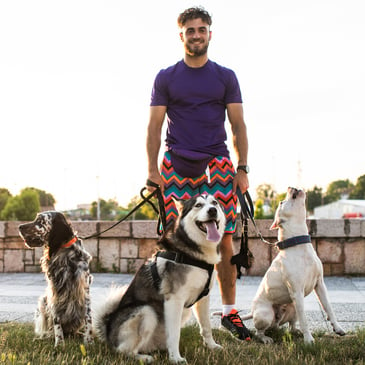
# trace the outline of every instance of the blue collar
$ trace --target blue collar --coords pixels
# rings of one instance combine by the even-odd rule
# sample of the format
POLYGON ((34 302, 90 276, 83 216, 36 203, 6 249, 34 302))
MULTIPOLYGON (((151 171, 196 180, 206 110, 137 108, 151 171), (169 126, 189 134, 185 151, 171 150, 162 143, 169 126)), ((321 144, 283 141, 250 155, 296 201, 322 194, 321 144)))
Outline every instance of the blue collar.
POLYGON ((280 251, 288 248, 293 247, 300 244, 311 243, 311 239, 310 235, 304 235, 300 236, 296 236, 282 241, 280 241, 276 244, 280 251))

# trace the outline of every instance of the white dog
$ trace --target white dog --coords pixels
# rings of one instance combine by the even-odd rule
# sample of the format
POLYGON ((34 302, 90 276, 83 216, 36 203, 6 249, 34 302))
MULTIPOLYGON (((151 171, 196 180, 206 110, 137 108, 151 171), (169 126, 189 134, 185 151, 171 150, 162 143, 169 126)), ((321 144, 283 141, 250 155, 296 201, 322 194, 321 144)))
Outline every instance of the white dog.
POLYGON ((279 252, 263 278, 253 301, 251 314, 241 319, 248 319, 252 318, 256 329, 258 339, 264 343, 272 343, 273 339, 265 335, 265 331, 269 328, 289 322, 292 331, 296 331, 295 324, 298 319, 305 343, 313 343, 314 339, 309 331, 304 311, 304 298, 314 290, 323 308, 326 312, 334 330, 339 335, 346 334, 337 321, 328 299, 326 287, 323 278, 323 267, 311 243, 306 223, 305 192, 294 188, 288 188, 286 200, 282 201, 277 209, 275 219, 270 229, 278 229, 278 244, 279 252))

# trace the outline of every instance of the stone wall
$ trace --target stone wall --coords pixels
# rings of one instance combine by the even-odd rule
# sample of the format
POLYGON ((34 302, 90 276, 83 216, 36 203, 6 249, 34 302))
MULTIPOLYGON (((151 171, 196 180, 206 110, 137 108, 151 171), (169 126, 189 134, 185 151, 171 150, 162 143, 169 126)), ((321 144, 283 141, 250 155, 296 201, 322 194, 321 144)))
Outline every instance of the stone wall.
MULTIPOLYGON (((109 271, 113 272, 132 273, 150 257, 156 249, 156 243, 158 238, 156 234, 156 221, 130 221, 122 223, 98 238, 84 240, 84 245, 93 258, 91 265, 92 271, 96 272, 109 271)), ((340 220, 308 220, 307 224, 312 238, 312 243, 324 265, 324 272, 326 276, 345 275, 365 275, 365 220, 356 219, 348 220, 338 219, 340 220)), ((42 255, 42 248, 27 249, 18 234, 18 226, 21 222, 0 222, 0 272, 40 272, 39 261, 42 255)), ((247 274, 255 276, 262 276, 277 253, 276 248, 264 243, 257 238, 254 228, 250 222, 249 227, 249 246, 255 258, 253 265, 247 274)), ((89 221, 87 222, 72 222, 72 226, 81 238, 103 230, 111 226, 114 222, 101 222, 89 221)), ((276 231, 270 231, 271 220, 258 220, 257 225, 265 239, 274 243, 276 239, 276 231)), ((239 234, 234 235, 235 250, 239 251, 240 239, 240 229, 238 229, 239 234)))

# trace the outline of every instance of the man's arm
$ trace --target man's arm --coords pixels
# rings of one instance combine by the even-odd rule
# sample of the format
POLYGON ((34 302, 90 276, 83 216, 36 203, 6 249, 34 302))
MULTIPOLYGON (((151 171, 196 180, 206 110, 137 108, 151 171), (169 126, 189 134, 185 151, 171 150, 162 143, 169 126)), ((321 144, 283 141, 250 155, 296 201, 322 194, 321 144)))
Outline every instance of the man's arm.
MULTIPOLYGON (((247 131, 243 116, 243 108, 241 103, 233 103, 227 105, 227 113, 229 121, 231 125, 233 138, 233 145, 238 161, 238 165, 247 165, 248 147, 248 142, 247 131)), ((238 186, 243 194, 248 188, 249 184, 247 174, 242 170, 238 170, 235 177, 233 181, 233 194, 236 190, 238 186)))
MULTIPOLYGON (((158 162, 158 158, 161 145, 161 136, 162 126, 165 118, 166 110, 166 106, 150 106, 150 118, 147 130, 147 135, 146 144, 148 163, 148 179, 159 185, 162 191, 164 188, 162 179, 159 171, 158 162)), ((147 187, 149 191, 153 191, 155 188, 147 187)))

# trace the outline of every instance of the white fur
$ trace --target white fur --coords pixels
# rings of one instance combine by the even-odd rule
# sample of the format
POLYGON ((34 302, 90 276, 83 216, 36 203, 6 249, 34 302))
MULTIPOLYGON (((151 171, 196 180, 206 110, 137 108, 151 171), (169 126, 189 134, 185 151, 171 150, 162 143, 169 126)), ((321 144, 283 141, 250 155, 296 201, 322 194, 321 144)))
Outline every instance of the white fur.
MULTIPOLYGON (((251 314, 241 318, 246 319, 253 318, 254 324, 257 331, 256 335, 263 343, 272 343, 273 339, 265 335, 265 331, 271 327, 289 322, 291 330, 296 330, 295 325, 298 319, 305 343, 313 343, 314 339, 309 331, 304 311, 304 298, 314 290, 323 308, 326 312, 335 332, 340 335, 345 334, 336 319, 327 296, 327 290, 323 278, 323 271, 322 264, 310 242, 282 250, 281 249, 263 278, 253 301, 251 314)), ((308 229, 306 224, 305 191, 288 188, 287 197, 277 209, 275 219, 271 229, 278 229, 278 237, 279 241, 297 236, 308 235, 308 229)))

